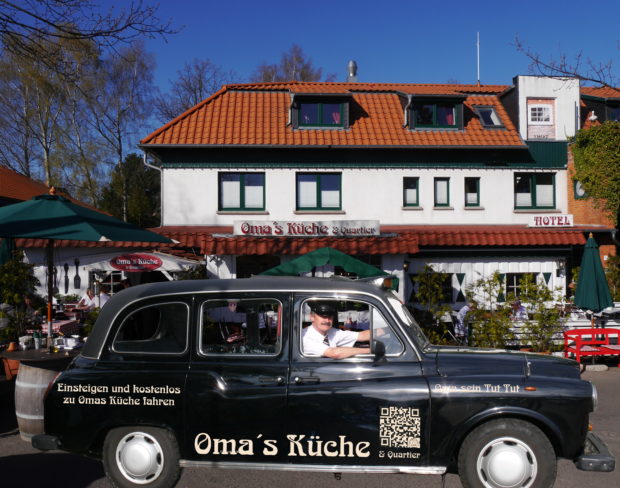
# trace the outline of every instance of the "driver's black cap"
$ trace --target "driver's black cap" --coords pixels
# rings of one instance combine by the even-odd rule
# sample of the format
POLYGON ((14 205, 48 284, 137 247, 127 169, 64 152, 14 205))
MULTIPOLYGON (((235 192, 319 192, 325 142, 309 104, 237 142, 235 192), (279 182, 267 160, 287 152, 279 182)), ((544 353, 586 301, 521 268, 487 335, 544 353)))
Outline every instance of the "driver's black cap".
POLYGON ((331 302, 311 302, 310 305, 311 310, 315 313, 322 316, 332 316, 336 314, 337 310, 335 304, 331 302))

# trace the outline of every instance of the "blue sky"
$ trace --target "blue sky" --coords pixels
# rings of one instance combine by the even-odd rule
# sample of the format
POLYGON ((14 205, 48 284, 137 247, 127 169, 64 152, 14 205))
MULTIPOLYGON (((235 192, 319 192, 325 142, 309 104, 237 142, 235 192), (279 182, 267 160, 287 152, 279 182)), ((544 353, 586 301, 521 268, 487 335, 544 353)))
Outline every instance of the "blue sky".
POLYGON ((227 70, 234 70, 244 82, 260 62, 275 63, 293 43, 299 44, 315 64, 327 73, 335 73, 338 81, 345 80, 348 60, 353 59, 357 61, 359 81, 369 82, 476 83, 476 32, 480 33, 480 64, 481 82, 485 84, 510 84, 513 76, 528 73, 529 60, 514 47, 515 36, 543 55, 574 54, 582 51, 583 55, 599 61, 614 60, 620 66, 619 36, 620 0, 599 0, 593 3, 571 0, 522 0, 517 2, 444 0, 439 2, 423 1, 312 0, 303 2, 274 0, 264 2, 240 0, 228 2, 205 0, 162 0, 160 4, 161 19, 171 19, 174 25, 184 27, 179 34, 169 36, 167 41, 160 39, 149 40, 146 47, 156 55, 156 84, 165 91, 183 64, 195 58, 208 59, 227 70))

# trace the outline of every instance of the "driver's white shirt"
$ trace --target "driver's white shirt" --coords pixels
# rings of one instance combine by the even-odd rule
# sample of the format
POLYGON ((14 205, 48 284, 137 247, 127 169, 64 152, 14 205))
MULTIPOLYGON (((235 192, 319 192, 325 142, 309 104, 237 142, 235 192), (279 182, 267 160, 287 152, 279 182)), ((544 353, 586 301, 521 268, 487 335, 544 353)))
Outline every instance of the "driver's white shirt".
POLYGON ((324 336, 311 325, 303 329, 302 336, 303 354, 310 355, 322 356, 329 347, 352 347, 357 341, 360 332, 347 331, 333 328, 328 329, 327 336, 329 345, 324 344, 324 336))

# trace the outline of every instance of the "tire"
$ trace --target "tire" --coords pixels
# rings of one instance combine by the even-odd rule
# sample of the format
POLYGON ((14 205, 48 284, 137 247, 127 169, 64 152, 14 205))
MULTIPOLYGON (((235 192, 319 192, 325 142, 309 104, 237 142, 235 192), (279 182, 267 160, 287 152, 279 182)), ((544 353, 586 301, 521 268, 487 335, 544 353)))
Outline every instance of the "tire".
POLYGON ((555 452, 548 438, 539 428, 528 422, 515 419, 498 419, 483 424, 471 432, 465 439, 459 451, 458 460, 458 470, 463 488, 549 488, 553 486, 556 477, 557 463, 555 452))
POLYGON ((111 430, 105 438, 103 449, 103 461, 104 471, 114 487, 125 488, 145 487, 150 488, 168 488, 174 486, 180 475, 178 444, 173 434, 168 430, 151 427, 124 427, 111 430))

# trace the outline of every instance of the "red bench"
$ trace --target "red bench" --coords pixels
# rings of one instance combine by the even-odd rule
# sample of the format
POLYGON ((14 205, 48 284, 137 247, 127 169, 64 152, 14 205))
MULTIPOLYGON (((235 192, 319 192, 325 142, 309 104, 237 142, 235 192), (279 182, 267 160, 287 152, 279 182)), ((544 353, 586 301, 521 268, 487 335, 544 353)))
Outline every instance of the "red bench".
POLYGON ((576 361, 581 362, 581 357, 610 355, 620 357, 620 329, 606 328, 587 328, 585 329, 573 329, 564 332, 564 356, 567 357, 574 354, 576 361), (615 337, 616 344, 611 343, 611 337, 615 337))

